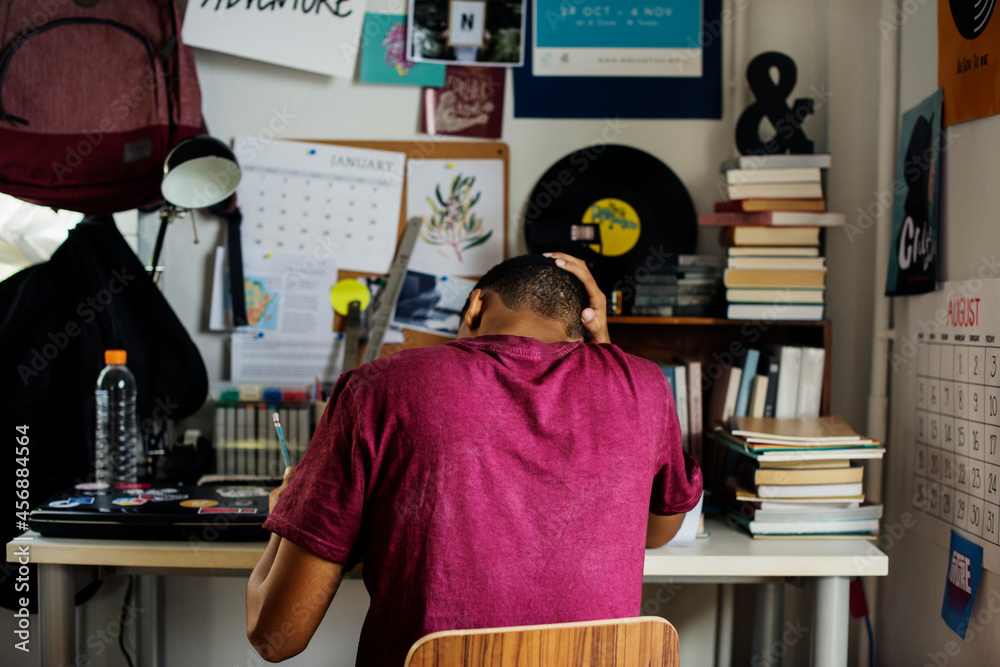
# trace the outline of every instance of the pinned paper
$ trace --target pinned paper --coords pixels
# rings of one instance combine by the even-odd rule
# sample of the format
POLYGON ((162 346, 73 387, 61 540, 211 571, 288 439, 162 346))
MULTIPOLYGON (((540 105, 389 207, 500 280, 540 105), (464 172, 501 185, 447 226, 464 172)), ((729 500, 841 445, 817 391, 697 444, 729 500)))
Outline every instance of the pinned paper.
POLYGON ((353 76, 364 13, 364 3, 357 0, 319 0, 310 3, 267 0, 256 2, 234 2, 230 0, 205 0, 188 3, 182 34, 183 40, 189 45, 311 72, 348 78, 353 76))

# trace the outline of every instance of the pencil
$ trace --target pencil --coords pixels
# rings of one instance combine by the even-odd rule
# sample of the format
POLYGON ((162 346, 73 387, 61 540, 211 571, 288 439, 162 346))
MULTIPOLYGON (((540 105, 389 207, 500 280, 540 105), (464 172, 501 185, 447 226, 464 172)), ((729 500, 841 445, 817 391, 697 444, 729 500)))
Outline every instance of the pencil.
POLYGON ((273 412, 273 420, 280 446, 285 469, 291 466, 291 462, 289 453, 281 425, 278 412, 273 412))

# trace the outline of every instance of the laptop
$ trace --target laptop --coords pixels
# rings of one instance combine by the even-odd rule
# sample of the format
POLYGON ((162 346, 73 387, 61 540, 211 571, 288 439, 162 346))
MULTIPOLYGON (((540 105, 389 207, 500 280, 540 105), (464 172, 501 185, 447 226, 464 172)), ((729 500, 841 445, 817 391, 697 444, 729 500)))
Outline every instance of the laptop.
POLYGON ((162 482, 107 485, 89 481, 65 489, 29 513, 29 525, 42 536, 116 539, 214 541, 255 541, 268 539, 269 533, 261 527, 268 514, 268 495, 271 487, 251 483, 204 485, 162 482))

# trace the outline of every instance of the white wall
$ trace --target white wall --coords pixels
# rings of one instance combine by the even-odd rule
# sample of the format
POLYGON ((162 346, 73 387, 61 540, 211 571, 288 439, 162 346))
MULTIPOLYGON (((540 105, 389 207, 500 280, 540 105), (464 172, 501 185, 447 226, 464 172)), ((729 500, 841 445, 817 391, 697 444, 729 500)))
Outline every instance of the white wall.
MULTIPOLYGON (((983 624, 980 632, 969 631, 964 642, 940 619, 949 550, 926 539, 913 530, 905 530, 889 550, 889 576, 882 582, 878 625, 880 629, 879 662, 886 664, 973 666, 996 664, 1000 630, 996 620, 997 597, 1000 593, 1000 573, 983 570, 973 614, 983 624)), ((940 280, 962 280, 975 278, 983 258, 992 258, 1000 248, 997 233, 996 212, 1000 206, 1000 196, 995 181, 995 156, 1000 148, 1000 118, 990 117, 950 126, 946 143, 950 146, 942 156, 942 201, 940 225, 940 280)), ((903 4, 915 11, 903 12, 900 85, 900 111, 911 108, 937 89, 937 25, 936 2, 903 4)), ((906 484, 912 465, 912 442, 890 438, 887 465, 887 501, 884 525, 901 522, 904 513, 911 511, 906 484)), ((892 378, 893 390, 892 433, 903 434, 912 418, 914 371, 912 364, 903 364, 892 378)), ((898 328, 909 321, 908 299, 897 298, 894 305, 894 320, 898 328)), ((913 512, 919 522, 921 513, 913 512)))
MULTIPOLYGON (((790 54, 800 67, 793 99, 826 91, 828 100, 805 125, 818 151, 830 150, 834 156, 828 183, 831 209, 852 212, 859 206, 867 207, 874 191, 876 67, 878 53, 877 4, 860 0, 790 2, 786 0, 725 1, 725 8, 735 4, 749 8, 748 55, 776 49, 790 54)), ((213 134, 225 140, 239 134, 257 134, 279 115, 291 117, 282 138, 428 139, 417 133, 419 90, 330 79, 204 51, 196 52, 206 120, 213 134)), ((688 188, 699 212, 709 212, 717 196, 718 162, 731 156, 733 119, 729 88, 725 89, 723 120, 519 120, 512 118, 512 84, 508 76, 503 138, 510 146, 511 253, 524 251, 518 215, 534 183, 553 162, 578 148, 600 141, 610 127, 622 128, 614 142, 638 147, 655 155, 672 168, 688 188)), ((828 235, 829 275, 829 315, 833 321, 833 409, 859 428, 864 427, 871 325, 869 299, 874 237, 864 236, 854 244, 834 234, 828 235)), ((243 581, 171 578, 167 596, 167 653, 170 664, 205 664, 206 650, 216 666, 253 664, 243 632, 243 581)), ((162 283, 166 296, 199 345, 213 380, 226 378, 226 347, 223 337, 206 331, 205 301, 213 247, 224 240, 220 222, 199 217, 200 245, 192 245, 189 223, 175 223, 168 234, 163 259, 167 270, 162 283)), ((709 664, 714 644, 714 586, 687 586, 666 596, 661 588, 646 587, 644 604, 672 620, 680 631, 683 664, 709 664)), ((367 604, 360 582, 347 582, 308 652, 295 665, 353 665, 357 632, 367 604)), ((100 628, 114 618, 122 589, 111 586, 85 612, 84 628, 100 628)), ((712 232, 699 235, 699 252, 722 254, 712 232)), ((724 44, 724 84, 734 80, 729 63, 731 26, 727 25, 724 44)), ((93 658, 94 665, 121 665, 115 650, 93 658)), ((808 602, 794 592, 786 598, 791 614, 808 602)), ((747 663, 747 656, 737 653, 736 664, 747 663)))

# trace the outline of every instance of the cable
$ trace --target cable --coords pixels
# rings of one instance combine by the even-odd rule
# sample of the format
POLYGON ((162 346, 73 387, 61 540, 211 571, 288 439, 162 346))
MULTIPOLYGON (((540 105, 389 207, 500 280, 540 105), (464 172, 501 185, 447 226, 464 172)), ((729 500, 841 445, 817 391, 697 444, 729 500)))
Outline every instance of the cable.
POLYGON ((118 641, 121 651, 124 656, 129 667, 135 667, 132 659, 125 646, 124 642, 126 613, 131 600, 133 590, 134 576, 130 575, 128 578, 128 583, 122 605, 119 617, 119 630, 118 641))
POLYGON ((869 615, 865 615, 865 620, 869 643, 868 648, 869 656, 869 667, 874 667, 874 639, 869 615))

